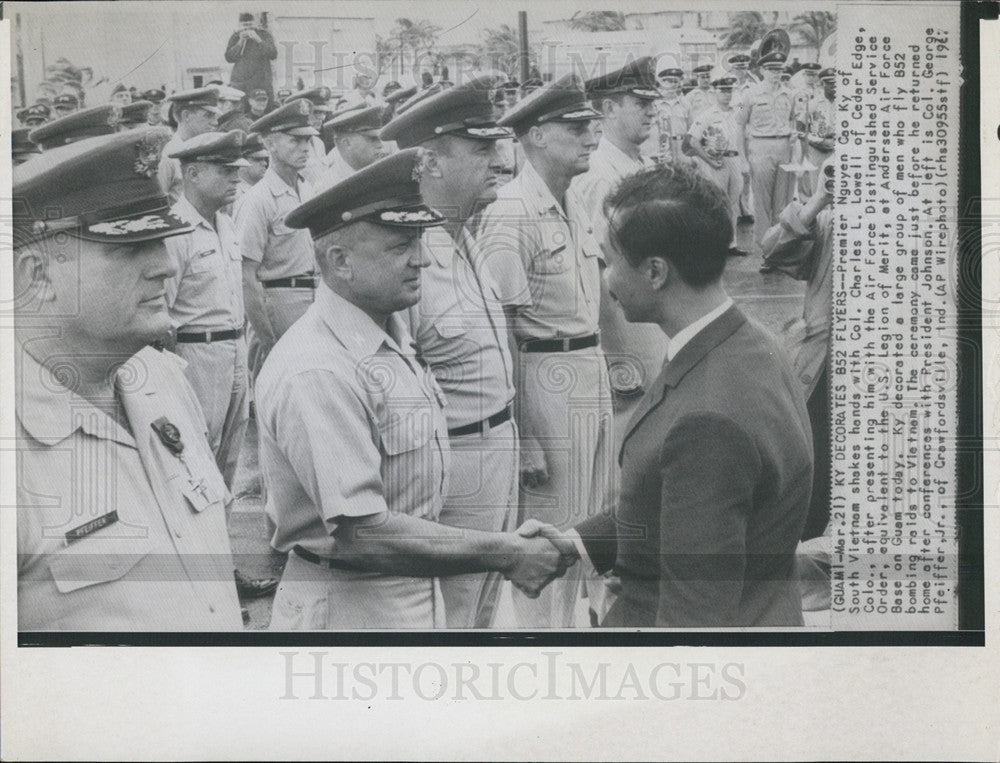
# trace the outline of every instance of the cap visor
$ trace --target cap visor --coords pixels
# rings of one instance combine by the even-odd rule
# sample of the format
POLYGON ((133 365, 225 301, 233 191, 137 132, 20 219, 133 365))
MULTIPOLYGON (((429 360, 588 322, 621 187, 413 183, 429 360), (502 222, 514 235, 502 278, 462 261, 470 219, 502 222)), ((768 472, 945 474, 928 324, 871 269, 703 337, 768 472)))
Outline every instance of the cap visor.
POLYGON ((315 129, 310 126, 304 126, 302 127, 293 127, 279 131, 294 136, 319 136, 320 133, 315 129))
POLYGON ((514 136, 513 130, 507 127, 495 126, 483 126, 479 127, 466 127, 451 134, 476 140, 493 141, 515 137, 514 136))
POLYGON ((578 108, 550 118, 545 121, 565 122, 588 121, 598 119, 603 119, 604 115, 597 111, 589 107, 578 108))
POLYGON ((421 228, 441 225, 445 220, 444 216, 433 208, 422 204, 410 206, 388 208, 373 213, 368 219, 372 222, 389 227, 406 228, 421 228))
POLYGON ((86 225, 75 231, 66 231, 79 238, 92 241, 112 243, 134 243, 164 238, 189 232, 193 229, 191 225, 167 212, 154 212, 108 221, 103 221, 86 225))

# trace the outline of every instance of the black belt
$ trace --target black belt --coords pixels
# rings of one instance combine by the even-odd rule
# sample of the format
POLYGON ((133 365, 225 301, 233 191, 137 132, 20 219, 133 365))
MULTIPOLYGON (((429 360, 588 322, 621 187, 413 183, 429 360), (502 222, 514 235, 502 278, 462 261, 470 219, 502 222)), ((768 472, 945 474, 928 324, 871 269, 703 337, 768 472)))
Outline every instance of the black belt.
POLYGON ((242 336, 244 332, 243 327, 236 329, 195 333, 179 333, 176 337, 177 343, 209 343, 236 339, 242 336))
POLYGON ((791 134, 785 135, 779 135, 757 136, 749 136, 753 139, 760 140, 765 140, 788 139, 791 134))
POLYGON ((448 435, 451 437, 469 434, 480 434, 485 430, 491 429, 510 420, 511 418, 511 406, 509 405, 499 412, 485 419, 469 424, 453 428, 448 430, 448 435))
POLYGON ((598 346, 599 341, 598 334, 591 334, 586 336, 558 339, 534 339, 523 342, 520 347, 520 351, 530 353, 553 352, 566 352, 598 346))
POLYGON ((357 569, 341 561, 317 555, 296 544, 292 549, 294 553, 305 561, 321 567, 325 569, 357 570, 357 569))
POLYGON ((315 288, 316 284, 316 276, 308 275, 294 277, 268 280, 262 282, 263 288, 315 288))

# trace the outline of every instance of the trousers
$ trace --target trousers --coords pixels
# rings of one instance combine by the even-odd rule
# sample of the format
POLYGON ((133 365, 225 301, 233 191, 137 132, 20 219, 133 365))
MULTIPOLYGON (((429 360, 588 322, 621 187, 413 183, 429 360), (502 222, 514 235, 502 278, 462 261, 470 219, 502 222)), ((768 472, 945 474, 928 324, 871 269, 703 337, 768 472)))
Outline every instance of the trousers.
POLYGON ((235 339, 206 343, 177 343, 176 353, 188 363, 184 373, 194 389, 203 410, 208 427, 208 439, 219 469, 224 478, 227 488, 232 488, 240 451, 247 427, 249 415, 247 344, 244 337, 235 339))
MULTIPOLYGON (((520 354, 518 420, 522 427, 522 447, 540 448, 545 458, 549 478, 546 484, 529 489, 522 487, 520 493, 521 516, 518 524, 531 517, 565 530, 597 512, 610 511, 615 493, 614 433, 610 382, 604 353, 597 347, 568 352, 520 354)), ((573 626, 574 612, 584 581, 583 564, 577 563, 561 578, 554 581, 534 600, 515 589, 511 592, 517 625, 522 628, 567 628, 573 626)), ((603 580, 589 582, 603 589, 603 580)))
MULTIPOLYGON (((441 524, 460 528, 491 532, 511 532, 514 528, 518 495, 519 449, 517 430, 512 420, 483 433, 450 437, 451 465, 449 487, 438 519, 441 524)), ((480 573, 445 577, 439 579, 444 602, 447 628, 492 628, 503 579, 501 573, 480 573)))

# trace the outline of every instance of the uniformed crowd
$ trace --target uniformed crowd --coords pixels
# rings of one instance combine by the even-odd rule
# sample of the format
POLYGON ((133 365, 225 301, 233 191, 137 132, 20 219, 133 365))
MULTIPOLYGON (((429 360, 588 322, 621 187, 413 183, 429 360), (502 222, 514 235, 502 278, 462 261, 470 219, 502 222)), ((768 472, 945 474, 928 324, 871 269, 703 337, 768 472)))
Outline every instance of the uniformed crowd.
MULTIPOLYGON (((527 89, 494 75, 387 91, 377 100, 368 88, 337 98, 327 87, 271 95, 266 86, 245 92, 222 83, 166 95, 163 89, 48 118, 44 103, 17 114, 26 129, 14 132, 15 279, 18 301, 19 621, 20 630, 220 630, 241 628, 239 597, 275 593, 271 629, 490 628, 506 577, 519 628, 572 627, 582 595, 595 625, 603 620, 619 590, 612 573, 598 574, 574 526, 594 516, 613 514, 620 499, 618 454, 674 342, 656 324, 628 322, 603 278, 611 225, 605 201, 624 179, 658 166, 698 175, 723 191, 731 230, 729 254, 737 254, 736 225, 752 216, 759 245, 793 197, 808 199, 833 148, 834 71, 807 63, 787 81, 781 52, 760 58, 758 81, 745 54, 730 55, 720 76, 700 65, 688 87, 683 72, 644 58, 583 83, 573 74, 527 89), (253 399, 271 547, 287 557, 280 583, 234 574, 227 529, 235 475, 253 399)), ((795 619, 727 624, 799 624, 795 619)))

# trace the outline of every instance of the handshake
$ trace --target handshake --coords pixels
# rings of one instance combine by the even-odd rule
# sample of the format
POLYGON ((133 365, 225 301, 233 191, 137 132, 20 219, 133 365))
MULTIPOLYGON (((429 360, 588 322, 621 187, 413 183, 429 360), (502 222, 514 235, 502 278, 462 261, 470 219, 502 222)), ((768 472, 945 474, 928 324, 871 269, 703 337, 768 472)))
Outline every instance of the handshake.
POLYGON ((531 519, 523 523, 513 536, 517 550, 513 560, 503 571, 505 577, 530 598, 537 598, 545 587, 554 579, 562 576, 580 557, 573 540, 553 526, 531 519))

